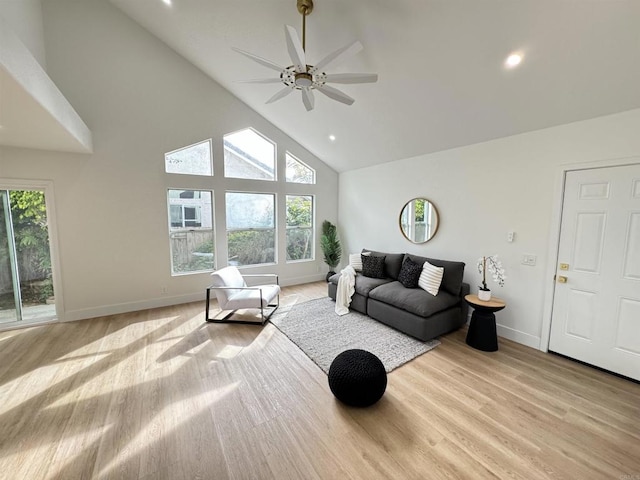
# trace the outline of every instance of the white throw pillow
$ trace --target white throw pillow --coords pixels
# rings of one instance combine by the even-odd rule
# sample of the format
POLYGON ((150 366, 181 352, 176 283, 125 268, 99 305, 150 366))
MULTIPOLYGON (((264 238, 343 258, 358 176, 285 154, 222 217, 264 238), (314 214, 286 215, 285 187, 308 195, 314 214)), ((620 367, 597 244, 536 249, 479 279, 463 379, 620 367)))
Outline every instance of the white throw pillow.
POLYGON ((434 296, 437 295, 441 284, 444 272, 444 267, 437 267, 431 264, 428 261, 423 264, 423 269, 419 278, 418 286, 434 296))
POLYGON ((365 252, 361 253, 354 253, 349 255, 349 265, 353 267, 355 271, 360 272, 362 271, 363 267, 361 255, 370 255, 370 252, 365 252))

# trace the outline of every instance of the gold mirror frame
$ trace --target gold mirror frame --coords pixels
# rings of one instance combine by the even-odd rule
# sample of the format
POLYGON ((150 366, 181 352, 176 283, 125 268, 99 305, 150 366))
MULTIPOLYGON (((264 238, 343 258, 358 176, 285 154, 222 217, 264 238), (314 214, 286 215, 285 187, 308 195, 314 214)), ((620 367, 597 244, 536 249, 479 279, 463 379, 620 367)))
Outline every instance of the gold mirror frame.
POLYGON ((435 205, 430 201, 423 197, 418 197, 412 199, 405 204, 401 210, 399 217, 399 228, 405 238, 411 242, 417 244, 425 243, 432 239, 437 232, 439 224, 439 214, 435 205))

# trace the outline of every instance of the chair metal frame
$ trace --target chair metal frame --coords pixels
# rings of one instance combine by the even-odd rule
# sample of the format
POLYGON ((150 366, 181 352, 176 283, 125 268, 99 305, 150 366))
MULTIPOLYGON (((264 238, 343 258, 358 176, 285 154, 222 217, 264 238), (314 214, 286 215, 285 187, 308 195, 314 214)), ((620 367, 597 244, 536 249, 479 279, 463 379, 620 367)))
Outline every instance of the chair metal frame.
MULTIPOLYGON (((250 324, 256 325, 257 324, 264 325, 270 318, 279 306, 279 298, 280 294, 276 295, 276 304, 269 303, 265 308, 262 301, 263 298, 262 289, 265 285, 261 285, 241 287, 219 287, 211 285, 206 288, 206 302, 205 321, 211 323, 227 323, 250 324), (235 320, 230 318, 238 309, 232 310, 226 315, 222 319, 210 318, 210 296, 211 290, 226 290, 260 290, 260 312, 262 321, 260 323, 256 322, 241 320, 235 320), (271 309, 265 317, 265 309, 271 309)), ((279 278, 277 274, 243 274, 242 278, 263 277, 271 277, 275 278, 275 285, 279 285, 279 278)), ((248 307, 245 309, 256 309, 259 307, 248 307)))

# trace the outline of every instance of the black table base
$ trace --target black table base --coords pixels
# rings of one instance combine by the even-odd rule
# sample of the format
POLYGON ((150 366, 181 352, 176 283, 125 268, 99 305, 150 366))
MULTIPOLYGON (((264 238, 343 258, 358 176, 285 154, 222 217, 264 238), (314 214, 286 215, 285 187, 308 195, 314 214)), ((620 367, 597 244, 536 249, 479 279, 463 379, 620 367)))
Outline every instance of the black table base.
POLYGON ((498 343, 496 327, 496 318, 494 312, 482 311, 476 308, 472 315, 466 339, 466 343, 472 347, 482 351, 491 352, 498 350, 498 343))

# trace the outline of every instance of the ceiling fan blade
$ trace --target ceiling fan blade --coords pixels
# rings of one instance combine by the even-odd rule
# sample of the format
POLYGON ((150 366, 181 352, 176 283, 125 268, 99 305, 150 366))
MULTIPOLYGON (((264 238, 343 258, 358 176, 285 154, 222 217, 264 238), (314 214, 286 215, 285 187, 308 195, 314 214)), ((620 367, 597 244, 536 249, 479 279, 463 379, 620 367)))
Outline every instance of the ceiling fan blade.
POLYGON ((306 87, 302 89, 302 97, 304 105, 307 111, 311 111, 314 107, 314 97, 313 93, 310 88, 306 87))
POLYGON ((322 69, 331 63, 343 57, 350 55, 354 55, 362 50, 363 48, 362 44, 358 41, 357 41, 345 46, 333 52, 328 55, 315 65, 313 71, 322 71, 322 69))
POLYGON ((286 96, 291 93, 294 89, 294 88, 287 86, 280 90, 264 103, 269 104, 274 102, 286 96))
POLYGON ((266 67, 270 68, 279 72, 283 72, 284 68, 270 61, 258 56, 240 49, 232 47, 233 50, 245 56, 266 67))
POLYGON ((306 72, 306 66, 305 53, 297 33, 293 27, 285 25, 285 33, 288 52, 295 68, 296 72, 306 72))
POLYGON ((278 77, 273 77, 275 78, 262 78, 258 79, 240 80, 236 80, 237 83, 251 83, 262 84, 281 83, 282 79, 278 77))
POLYGON ((327 85, 317 86, 317 90, 330 98, 345 104, 350 105, 354 103, 355 99, 345 94, 339 90, 327 85))
POLYGON ((325 82, 330 83, 353 84, 363 83, 373 83, 377 82, 378 78, 378 74, 362 73, 343 73, 341 74, 327 74, 325 82))

